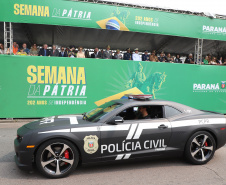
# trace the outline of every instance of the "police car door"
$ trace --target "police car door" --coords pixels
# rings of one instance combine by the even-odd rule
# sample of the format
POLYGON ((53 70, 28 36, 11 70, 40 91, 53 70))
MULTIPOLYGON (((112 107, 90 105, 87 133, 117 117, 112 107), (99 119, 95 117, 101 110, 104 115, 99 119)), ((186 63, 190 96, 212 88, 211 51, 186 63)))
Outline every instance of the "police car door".
MULTIPOLYGON (((119 116, 124 117, 125 120, 121 123, 117 123, 116 125, 112 125, 112 129, 115 131, 109 131, 101 132, 101 148, 102 160, 121 160, 139 157, 156 155, 160 155, 167 149, 167 145, 169 142, 171 134, 171 127, 170 123, 167 119, 163 118, 163 110, 163 106, 156 106, 156 111, 157 109, 162 112, 158 115, 153 112, 153 118, 149 119, 138 119, 134 117, 137 115, 131 116, 126 115, 129 111, 131 115, 131 109, 133 109, 133 114, 138 110, 138 106, 134 107, 131 107, 124 110, 115 116, 119 116)), ((153 105, 152 108, 155 108, 153 105)))

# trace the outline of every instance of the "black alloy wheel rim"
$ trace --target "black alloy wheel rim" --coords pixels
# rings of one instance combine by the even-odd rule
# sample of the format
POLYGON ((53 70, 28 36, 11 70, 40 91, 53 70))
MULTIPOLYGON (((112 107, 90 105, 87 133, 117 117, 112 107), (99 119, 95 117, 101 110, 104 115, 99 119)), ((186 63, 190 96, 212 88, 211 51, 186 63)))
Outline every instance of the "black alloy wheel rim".
POLYGON ((210 137, 204 134, 201 134, 197 136, 192 140, 190 148, 191 156, 197 161, 199 161, 203 162, 209 159, 213 152, 213 142, 210 137))
POLYGON ((54 143, 49 145, 43 150, 43 151, 41 155, 41 165, 45 172, 52 175, 61 175, 65 173, 71 168, 74 163, 74 154, 72 150, 67 144, 63 143, 54 143))

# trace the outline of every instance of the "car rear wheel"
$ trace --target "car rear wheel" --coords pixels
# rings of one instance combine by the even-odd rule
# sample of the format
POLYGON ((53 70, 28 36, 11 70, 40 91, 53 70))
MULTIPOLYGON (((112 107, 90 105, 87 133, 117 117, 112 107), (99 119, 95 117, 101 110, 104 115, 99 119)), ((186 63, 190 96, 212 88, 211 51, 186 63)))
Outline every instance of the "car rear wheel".
POLYGON ((216 144, 215 140, 211 134, 205 131, 201 131, 194 133, 189 139, 186 145, 185 150, 185 156, 186 158, 190 163, 200 165, 205 164, 212 159, 216 149, 216 144))
POLYGON ((50 178, 60 178, 64 177, 68 175, 73 171, 74 171, 78 164, 79 158, 79 153, 76 147, 70 142, 66 140, 62 139, 54 139, 48 141, 41 145, 37 152, 36 159, 36 164, 39 171, 44 175, 50 178))

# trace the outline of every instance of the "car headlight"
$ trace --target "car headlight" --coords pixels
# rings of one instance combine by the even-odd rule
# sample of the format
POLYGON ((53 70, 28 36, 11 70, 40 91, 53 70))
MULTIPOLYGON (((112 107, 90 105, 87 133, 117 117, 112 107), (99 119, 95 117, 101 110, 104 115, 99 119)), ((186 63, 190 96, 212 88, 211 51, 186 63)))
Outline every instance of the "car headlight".
POLYGON ((23 137, 17 134, 17 139, 20 143, 22 141, 23 137))

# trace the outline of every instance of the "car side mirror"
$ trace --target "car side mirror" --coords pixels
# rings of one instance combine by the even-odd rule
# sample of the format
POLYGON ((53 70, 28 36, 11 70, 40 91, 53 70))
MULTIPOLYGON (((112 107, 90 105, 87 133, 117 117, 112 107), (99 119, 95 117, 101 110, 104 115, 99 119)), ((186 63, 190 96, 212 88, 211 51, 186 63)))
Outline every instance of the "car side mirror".
POLYGON ((124 119, 123 118, 119 116, 116 116, 114 117, 107 122, 108 124, 113 125, 117 125, 117 123, 123 123, 124 121, 124 119))

